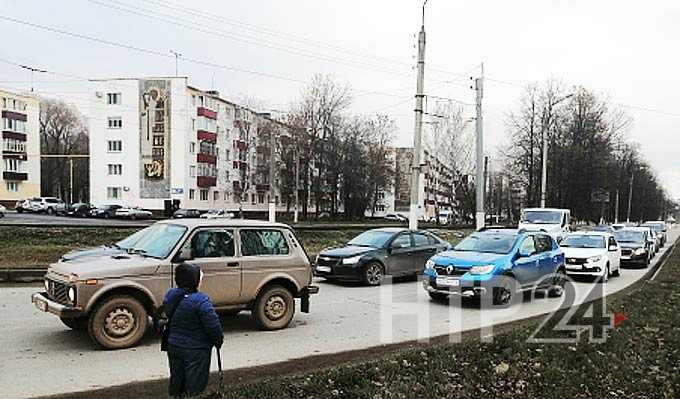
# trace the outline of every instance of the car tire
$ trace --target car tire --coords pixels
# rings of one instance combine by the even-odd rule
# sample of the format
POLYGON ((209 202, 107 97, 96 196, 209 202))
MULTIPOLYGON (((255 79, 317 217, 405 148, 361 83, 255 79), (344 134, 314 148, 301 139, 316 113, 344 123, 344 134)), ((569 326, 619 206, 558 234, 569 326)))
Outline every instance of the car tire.
POLYGON ((93 341, 106 349, 120 349, 135 346, 142 338, 146 331, 148 323, 148 313, 142 304, 135 297, 124 295, 120 295, 107 298, 97 305, 90 315, 88 323, 88 332, 93 341))
POLYGON ((432 300, 439 302, 444 302, 448 300, 449 296, 449 295, 443 293, 435 292, 428 292, 429 295, 432 300))
POLYGON ((16 211, 21 214, 22 213, 25 211, 21 208, 17 208, 16 211))
POLYGON ((621 266, 619 265, 618 267, 612 274, 613 277, 619 277, 620 275, 621 266))
POLYGON ((501 306, 505 307, 510 305, 515 297, 515 295, 517 292, 517 286, 515 280, 512 276, 502 276, 501 283, 500 285, 492 287, 492 298, 491 298, 493 306, 501 306))
POLYGON ((0 211, 0 218, 3 218, 5 216, 3 212, 2 214, 0 211))
POLYGON ((567 280, 567 277, 565 269, 561 268, 556 271, 552 287, 548 289, 548 296, 553 298, 562 296, 564 292, 564 286, 567 280))
POLYGON ((110 219, 110 217, 109 213, 104 213, 104 219, 110 219))
POLYGON ((377 262, 370 262, 365 266, 363 276, 363 281, 366 285, 373 286, 378 286, 382 283, 383 275, 384 271, 382 265, 377 262))
POLYGON ((281 286, 273 285, 264 288, 257 297, 255 304, 252 310, 252 315, 257 326, 263 330, 277 330, 285 328, 290 324, 295 312, 295 302, 292 293, 287 289, 281 286))
POLYGON ((88 317, 74 317, 72 318, 60 317, 61 322, 68 327, 73 330, 78 331, 86 330, 88 327, 88 317))
POLYGON ((55 213, 54 209, 50 207, 51 208, 47 208, 46 213, 49 215, 54 215, 55 213))

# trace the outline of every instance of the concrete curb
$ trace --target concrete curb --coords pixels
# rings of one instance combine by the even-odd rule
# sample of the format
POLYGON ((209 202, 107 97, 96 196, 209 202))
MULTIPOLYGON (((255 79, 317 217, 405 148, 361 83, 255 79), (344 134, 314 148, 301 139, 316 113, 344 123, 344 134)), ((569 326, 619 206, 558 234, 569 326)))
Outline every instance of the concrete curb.
POLYGON ((13 268, 8 268, 4 269, 0 269, 0 283, 25 283, 42 282, 44 278, 46 272, 46 268, 19 269, 13 268))

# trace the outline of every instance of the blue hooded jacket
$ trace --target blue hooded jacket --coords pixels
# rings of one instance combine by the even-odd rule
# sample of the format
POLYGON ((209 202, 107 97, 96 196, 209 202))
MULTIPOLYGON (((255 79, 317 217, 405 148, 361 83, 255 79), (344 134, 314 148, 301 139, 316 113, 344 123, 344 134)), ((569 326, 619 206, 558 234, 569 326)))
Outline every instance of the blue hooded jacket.
POLYGON ((208 296, 201 292, 192 292, 184 288, 172 288, 166 293, 163 305, 166 310, 172 307, 181 296, 183 297, 171 319, 168 341, 169 345, 187 349, 209 349, 213 346, 220 348, 223 342, 223 331, 220 321, 208 296))

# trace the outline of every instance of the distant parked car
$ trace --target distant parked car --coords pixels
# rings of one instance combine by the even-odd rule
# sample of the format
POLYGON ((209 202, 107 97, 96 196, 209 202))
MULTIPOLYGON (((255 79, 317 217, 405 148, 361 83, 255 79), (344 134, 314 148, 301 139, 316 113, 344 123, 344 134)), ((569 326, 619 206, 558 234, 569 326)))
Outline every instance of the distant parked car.
POLYGON ((315 275, 331 280, 358 281, 370 285, 380 285, 383 277, 386 273, 393 276, 414 275, 423 270, 424 264, 432 255, 450 248, 450 244, 430 232, 422 231, 413 231, 403 228, 385 228, 369 230, 350 240, 344 247, 325 249, 316 257, 315 275))
POLYGON ((108 219, 115 217, 115 213, 117 210, 122 208, 122 206, 113 204, 111 205, 102 205, 97 207, 91 211, 91 216, 95 217, 108 219))
POLYGON ((68 207, 67 212, 66 211, 67 216, 76 217, 89 217, 93 208, 91 204, 85 203, 74 203, 68 207))
POLYGON ((230 218, 234 218, 234 214, 232 212, 228 212, 220 209, 221 210, 210 210, 204 214, 200 215, 200 218, 207 219, 217 219, 230 218))
POLYGON ((450 295, 459 295, 463 297, 488 297, 496 305, 508 305, 518 292, 546 289, 549 296, 562 296, 565 276, 564 254, 554 239, 548 233, 513 229, 483 229, 470 235, 451 250, 437 254, 427 261, 424 276, 423 285, 433 300, 444 300, 450 295))
POLYGON ((387 213, 383 218, 384 220, 391 221, 404 222, 408 222, 408 218, 400 214, 394 213, 387 213))
POLYGON ((200 210, 196 209, 180 209, 176 211, 175 211, 173 215, 173 218, 179 219, 184 218, 200 218, 200 217, 202 213, 200 210))
POLYGON ((0 218, 3 218, 5 216, 6 208, 2 205, 0 205, 0 218))
POLYGON ((631 228, 626 228, 616 231, 614 235, 621 248, 621 263, 625 265, 628 264, 638 264, 647 267, 650 263, 653 256, 652 253, 652 243, 648 240, 645 232, 644 231, 631 228))
POLYGON ((665 222, 661 221, 647 221, 640 226, 645 227, 650 227, 656 235, 659 242, 659 247, 664 247, 667 241, 667 227, 665 222))
POLYGON ((629 229, 644 231, 647 239, 651 243, 652 251, 652 258, 658 253, 660 245, 660 239, 656 235, 652 228, 647 226, 638 226, 636 227, 632 227, 629 229))
POLYGON ((123 207, 115 210, 115 217, 133 220, 142 219, 148 219, 152 217, 152 212, 143 209, 138 207, 123 207))
POLYGON ((27 212, 30 211, 30 200, 28 199, 24 199, 16 201, 14 209, 19 213, 27 212))
MULTIPOLYGON (((66 206, 65 202, 60 199, 53 197, 39 197, 34 199, 30 202, 34 203, 36 208, 36 212, 43 212, 50 215, 61 214, 66 214, 66 206)), ((31 205, 33 208, 33 204, 31 205)))
POLYGON ((566 270, 568 275, 587 275, 597 277, 599 282, 607 282, 610 276, 620 276, 621 250, 614 236, 608 232, 593 231, 591 232, 585 232, 571 233, 560 243, 560 247, 563 251, 565 255, 566 270))

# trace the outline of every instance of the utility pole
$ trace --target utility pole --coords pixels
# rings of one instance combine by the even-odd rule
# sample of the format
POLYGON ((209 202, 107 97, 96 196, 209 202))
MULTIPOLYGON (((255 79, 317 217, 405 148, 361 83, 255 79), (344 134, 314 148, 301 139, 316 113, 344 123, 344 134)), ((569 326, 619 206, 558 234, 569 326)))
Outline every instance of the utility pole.
POLYGON ((481 229, 485 224, 484 199, 484 164, 483 131, 483 124, 482 105, 484 72, 482 63, 482 76, 475 79, 476 103, 476 190, 476 228, 481 229))
POLYGON ((298 218, 299 196, 299 150, 298 145, 299 143, 296 139, 295 148, 295 191, 294 196, 295 200, 294 213, 294 223, 298 224, 298 218))
POLYGON ((613 223, 618 223, 619 221, 619 191, 617 188, 616 192, 615 201, 615 222, 613 223))
POLYGON ((169 50, 171 51, 169 52, 175 56, 175 77, 178 77, 178 60, 182 55, 182 54, 173 50, 169 50))
POLYGON ((69 158, 69 166, 70 184, 69 182, 70 190, 70 204, 74 204, 74 162, 73 158, 69 158))
POLYGON ((275 183, 276 177, 276 138, 275 131, 273 127, 271 122, 269 131, 270 135, 270 141, 269 145, 270 149, 269 164, 269 193, 270 191, 269 200, 269 222, 276 222, 276 203, 275 199, 276 191, 276 187, 275 183))
POLYGON ((418 209, 420 205, 419 196, 419 189, 421 165, 422 127, 423 108, 424 86, 425 49, 426 39, 424 24, 426 0, 425 0, 422 7, 422 23, 419 35, 418 48, 417 81, 416 103, 415 114, 415 122, 414 143, 411 176, 410 210, 409 215, 409 228, 415 231, 418 227, 418 209))
POLYGON ((30 91, 33 92, 34 90, 34 73, 36 72, 43 73, 47 73, 48 71, 32 67, 25 65, 19 65, 20 67, 29 71, 30 73, 30 91))
POLYGON ((632 204, 633 184, 634 178, 634 174, 635 173, 631 172, 631 176, 629 186, 628 206, 627 213, 627 222, 630 222, 631 208, 632 204))
POLYGON ((492 193, 490 180, 489 179, 489 171, 488 167, 489 157, 484 155, 484 189, 485 207, 486 205, 485 211, 489 209, 492 214, 494 209, 491 209, 491 193, 492 193))

